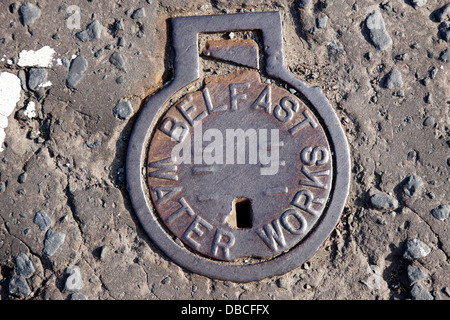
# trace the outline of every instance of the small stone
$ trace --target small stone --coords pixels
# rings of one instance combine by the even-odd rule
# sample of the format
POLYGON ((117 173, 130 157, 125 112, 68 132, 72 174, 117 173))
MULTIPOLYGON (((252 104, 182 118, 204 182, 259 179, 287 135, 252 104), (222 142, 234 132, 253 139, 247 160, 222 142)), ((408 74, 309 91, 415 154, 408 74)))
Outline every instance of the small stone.
POLYGON ((41 14, 41 10, 37 7, 34 5, 30 3, 25 3, 27 4, 24 4, 20 7, 19 12, 22 24, 25 26, 32 24, 36 21, 35 20, 39 18, 41 14))
POLYGON ((87 147, 91 149, 97 147, 101 146, 102 143, 100 143, 102 142, 97 140, 93 142, 88 144, 86 141, 86 143, 87 147))
POLYGON ((0 182, 0 193, 5 192, 6 190, 6 186, 5 182, 1 181, 0 182))
POLYGON ((115 32, 119 31, 123 31, 124 29, 124 25, 122 20, 116 20, 113 27, 115 32))
POLYGON ((428 274, 422 268, 410 265, 407 268, 408 279, 409 279, 411 285, 412 285, 423 279, 427 277, 428 274))
POLYGON ((86 70, 87 70, 88 64, 87 60, 82 56, 80 55, 73 59, 70 65, 69 72, 66 81, 66 86, 69 88, 75 88, 79 82, 83 77, 86 70))
POLYGON ((9 9, 10 13, 14 14, 17 8, 17 3, 12 3, 9 7, 9 9))
POLYGON ((312 1, 310 0, 300 0, 298 3, 298 7, 304 9, 302 8, 306 8, 310 6, 312 1))
POLYGON ((377 50, 385 50, 389 48, 392 44, 392 40, 387 32, 383 18, 380 11, 376 10, 369 14, 366 19, 366 26, 368 30, 370 40, 377 50))
POLYGON ((102 246, 101 248, 100 246, 99 258, 101 261, 105 261, 107 259, 108 253, 108 248, 106 246, 102 246))
POLYGON ((49 228, 52 223, 52 219, 42 210, 38 210, 40 211, 36 212, 33 222, 38 225, 39 229, 44 232, 49 228))
POLYGON ((385 88, 391 89, 395 87, 403 87, 402 75, 401 74, 397 69, 392 69, 385 77, 383 83, 385 88))
POLYGON ((399 204, 397 200, 394 198, 386 194, 382 193, 378 193, 373 195, 372 195, 370 199, 370 204, 372 208, 382 211, 393 210, 397 208, 399 204))
POLYGON ((275 282, 278 288, 282 288, 287 289, 287 285, 288 285, 286 280, 283 278, 277 278, 275 282))
POLYGON ((446 49, 444 50, 440 53, 439 60, 443 61, 444 62, 449 62, 450 60, 450 49, 446 49))
POLYGON ((429 73, 431 79, 434 79, 436 76, 438 72, 438 68, 437 68, 433 66, 434 67, 430 68, 429 73))
POLYGON ((431 81, 432 80, 428 77, 425 77, 425 78, 421 80, 421 83, 425 86, 427 86, 431 81))
POLYGON ((116 51, 110 56, 109 62, 110 60, 110 63, 117 67, 119 69, 123 70, 124 67, 126 62, 126 58, 120 53, 116 51))
POLYGON ((33 140, 39 137, 40 135, 40 131, 38 130, 31 130, 28 134, 28 136, 27 137, 32 140, 33 140))
POLYGON ((73 292, 77 292, 81 290, 83 286, 83 283, 81 275, 81 271, 79 267, 75 265, 71 266, 66 269, 66 273, 70 275, 68 277, 66 280, 64 290, 66 291, 73 292))
POLYGON ((130 102, 128 101, 119 101, 115 107, 113 111, 114 116, 120 119, 125 120, 129 118, 132 114, 133 113, 133 109, 130 102))
POLYGON ((32 263, 29 259, 28 256, 23 253, 21 253, 17 256, 16 261, 16 271, 18 275, 23 277, 26 279, 30 278, 34 273, 35 269, 32 263))
POLYGON ((14 276, 10 279, 9 286, 9 294, 11 294, 18 297, 27 296, 31 293, 31 291, 27 283, 26 279, 22 276, 18 275, 20 276, 14 276))
POLYGON ((407 59, 408 55, 407 53, 403 53, 403 54, 396 55, 395 58, 396 60, 403 61, 406 59, 407 59))
POLYGON ((410 4, 415 8, 413 9, 416 9, 423 6, 427 3, 427 0, 409 0, 410 4))
POLYGON ((430 292, 429 292, 421 285, 417 283, 412 287, 411 291, 411 295, 413 300, 434 300, 434 299, 430 292))
POLYGON ((132 19, 136 19, 143 18, 146 16, 145 10, 144 8, 140 8, 136 10, 135 10, 131 16, 132 19))
POLYGON ((169 284, 171 280, 170 276, 168 276, 163 279, 161 281, 162 284, 169 284))
POLYGON ((437 57, 434 51, 429 49, 427 51, 427 56, 428 58, 433 59, 437 58, 437 57))
POLYGON ((23 183, 25 182, 27 177, 27 173, 25 172, 24 172, 20 174, 18 178, 18 182, 22 184, 23 183))
POLYGON ((28 90, 27 85, 27 81, 26 74, 24 70, 20 70, 17 75, 21 82, 21 86, 24 91, 26 91, 28 90))
POLYGON ((431 252, 431 248, 423 242, 417 239, 411 239, 406 242, 404 250, 403 257, 404 259, 411 260, 418 259, 426 256, 431 252))
POLYGON ((96 58, 100 56, 103 52, 103 49, 102 48, 98 50, 94 53, 94 57, 96 58))
POLYGON ((123 76, 118 76, 120 77, 117 77, 115 81, 116 81, 117 84, 122 84, 125 80, 123 76))
POLYGON ((392 95, 403 98, 404 96, 405 98, 405 94, 404 90, 399 90, 392 93, 394 94, 392 95))
POLYGON ((331 40, 327 45, 328 56, 329 60, 333 60, 337 58, 338 54, 339 54, 342 52, 343 48, 334 40, 331 40))
POLYGON ((328 16, 326 15, 322 15, 318 17, 317 16, 316 23, 317 28, 321 29, 326 27, 328 19, 328 16))
POLYGON ((450 212, 450 204, 446 204, 442 205, 442 204, 437 207, 431 210, 431 214, 437 219, 443 221, 449 218, 450 212))
POLYGON ((321 9, 325 9, 332 5, 333 3, 333 2, 329 0, 324 0, 326 1, 321 1, 319 2, 320 8, 321 9))
POLYGON ((447 295, 448 296, 450 297, 450 287, 446 286, 444 289, 444 291, 447 295))
POLYGON ((436 122, 435 118, 432 116, 430 116, 426 118, 423 123, 424 126, 434 126, 436 122))
POLYGON ((413 151, 408 152, 407 156, 407 160, 416 160, 417 158, 417 153, 414 149, 413 151))
POLYGON ((125 45, 125 41, 124 37, 119 37, 118 40, 117 46, 120 47, 124 47, 125 45))
POLYGON ((438 27, 438 36, 442 39, 448 42, 450 42, 450 21, 443 21, 438 27))
POLYGON ((76 34, 77 38, 83 42, 86 42, 96 40, 100 38, 101 36, 102 31, 103 27, 100 23, 99 21, 95 20, 89 24, 85 30, 81 31, 76 34))
POLYGON ((85 42, 89 41, 89 37, 86 30, 82 30, 84 31, 81 31, 77 33, 76 32, 76 37, 83 42, 85 42))
POLYGON ((61 59, 62 64, 65 68, 69 68, 70 64, 70 60, 68 58, 64 57, 61 59))
POLYGON ((47 256, 53 256, 58 249, 64 242, 65 238, 65 234, 53 231, 54 230, 48 230, 46 234, 46 238, 44 240, 44 245, 43 254, 47 256))
POLYGON ((77 292, 72 294, 71 293, 70 300, 88 300, 87 298, 84 294, 77 292))
POLYGON ((40 68, 31 68, 29 71, 28 82, 28 86, 30 90, 37 91, 42 85, 46 83, 48 74, 46 69, 40 68))
POLYGON ((402 185, 402 194, 405 196, 412 197, 418 191, 422 188, 423 184, 422 180, 419 176, 415 175, 411 175, 411 176, 405 179, 402 185))
POLYGON ((432 20, 436 21, 437 22, 441 22, 445 20, 450 19, 450 3, 447 3, 447 4, 437 10, 432 13, 432 20))

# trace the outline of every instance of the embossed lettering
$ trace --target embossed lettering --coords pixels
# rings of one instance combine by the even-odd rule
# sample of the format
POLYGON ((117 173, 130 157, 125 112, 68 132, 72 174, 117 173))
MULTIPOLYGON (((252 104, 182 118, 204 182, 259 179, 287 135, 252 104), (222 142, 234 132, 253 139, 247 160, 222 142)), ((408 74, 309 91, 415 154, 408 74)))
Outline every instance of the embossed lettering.
POLYGON ((307 227, 307 223, 304 217, 297 211, 293 209, 288 209, 282 214, 280 218, 282 226, 288 231, 293 234, 297 234, 295 235, 301 234, 305 232, 307 227), (297 221, 297 226, 292 222, 292 218, 297 221))
POLYGON ((192 127, 196 121, 197 122, 201 120, 207 116, 207 113, 203 111, 197 115, 196 115, 194 119, 190 114, 195 111, 196 111, 197 108, 193 105, 192 104, 193 99, 192 95, 188 95, 186 99, 184 99, 181 103, 177 105, 177 109, 188 122, 192 127))
POLYGON ((230 248, 234 245, 235 241, 235 237, 234 236, 231 232, 223 230, 218 228, 216 231, 212 245, 211 250, 211 254, 217 257, 221 254, 223 258, 228 259, 230 258, 230 248))
POLYGON ((298 102, 294 99, 288 96, 281 98, 280 105, 275 106, 273 113, 276 119, 282 122, 286 122, 292 119, 294 114, 294 112, 298 112, 299 106, 298 102))
POLYGON ((193 238, 192 239, 193 234, 195 234, 199 237, 200 237, 204 234, 204 230, 201 229, 213 230, 213 226, 208 222, 199 216, 197 215, 192 222, 185 231, 182 236, 182 238, 186 240, 193 247, 198 250, 200 249, 201 244, 198 242, 193 238))
POLYGON ((158 170, 153 171, 148 174, 150 175, 148 176, 162 179, 178 181, 178 176, 175 172, 177 171, 177 166, 172 163, 172 161, 171 157, 157 161, 151 162, 147 166, 153 168, 158 168, 158 170))
POLYGON ((251 106, 251 108, 255 109, 258 107, 262 107, 264 108, 266 113, 271 113, 271 88, 270 86, 266 86, 259 95, 257 99, 255 100, 251 106))
POLYGON ((174 195, 181 191, 183 187, 174 187, 168 186, 166 187, 157 187, 151 188, 152 191, 156 193, 157 198, 155 202, 157 204, 164 202, 174 195))
POLYGON ((305 166, 301 167, 301 172, 311 181, 300 180, 298 184, 303 185, 314 187, 325 189, 327 188, 327 184, 322 183, 317 177, 320 176, 329 176, 330 174, 330 170, 319 171, 317 172, 312 172, 305 166))
POLYGON ((329 160, 329 153, 327 149, 319 146, 320 147, 307 147, 302 150, 300 154, 300 157, 302 161, 305 165, 321 165, 326 164, 329 160))
POLYGON ((208 88, 204 88, 202 92, 203 92, 203 95, 208 114, 214 113, 219 111, 223 111, 227 109, 228 107, 227 105, 223 105, 216 107, 213 106, 212 100, 208 88))
POLYGON ((288 130, 290 134, 294 135, 295 134, 301 129, 303 128, 309 123, 312 128, 314 128, 318 127, 318 125, 314 120, 307 110, 304 110, 302 113, 305 117, 302 121, 298 123, 288 130))
POLYGON ((296 193, 296 194, 293 199, 292 198, 291 204, 315 216, 318 216, 320 212, 312 208, 312 203, 320 203, 324 202, 320 199, 314 199, 314 197, 312 193, 308 190, 301 190, 296 193))
POLYGON ((168 117, 163 120, 159 128, 160 132, 161 131, 177 142, 181 142, 185 137, 188 133, 189 130, 184 122, 180 121, 178 121, 172 117, 168 117))
POLYGON ((238 106, 238 101, 241 100, 245 100, 247 99, 247 95, 246 93, 242 93, 238 94, 237 89, 249 88, 250 87, 250 83, 234 83, 236 84, 231 84, 229 85, 230 97, 230 109, 233 110, 237 110, 238 106))
POLYGON ((193 210, 183 197, 181 197, 178 201, 181 206, 180 208, 179 208, 170 215, 165 221, 169 224, 173 222, 175 220, 179 218, 182 214, 186 213, 190 216, 194 216, 195 214, 193 210))
POLYGON ((274 219, 271 223, 264 225, 262 229, 255 231, 258 235, 264 242, 268 247, 274 251, 277 251, 280 247, 282 248, 286 246, 286 243, 282 228, 278 219, 274 219))

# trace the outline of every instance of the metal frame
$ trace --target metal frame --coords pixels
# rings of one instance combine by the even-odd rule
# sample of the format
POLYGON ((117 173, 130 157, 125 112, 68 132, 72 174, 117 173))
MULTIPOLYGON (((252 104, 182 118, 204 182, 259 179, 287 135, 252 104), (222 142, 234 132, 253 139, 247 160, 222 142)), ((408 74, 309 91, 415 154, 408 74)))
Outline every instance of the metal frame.
POLYGON ((347 141, 339 120, 331 105, 318 87, 311 87, 294 77, 283 65, 282 30, 281 16, 278 12, 182 17, 172 18, 173 36, 173 47, 175 52, 174 69, 174 77, 170 83, 146 102, 135 124, 129 143, 126 167, 128 189, 134 210, 145 230, 153 242, 171 259, 179 265, 191 271, 213 278, 238 282, 248 282, 283 274, 299 266, 313 255, 327 238, 338 222, 349 192, 350 166, 350 156, 347 141), (176 243, 160 224, 146 193, 146 180, 142 174, 149 136, 157 122, 160 115, 159 109, 179 90, 199 78, 198 33, 260 30, 263 36, 264 54, 266 59, 265 70, 267 74, 288 84, 300 92, 311 104, 328 132, 331 146, 334 151, 335 171, 334 181, 328 205, 320 221, 303 241, 288 252, 273 259, 258 264, 246 265, 233 265, 204 258, 182 247, 176 243))

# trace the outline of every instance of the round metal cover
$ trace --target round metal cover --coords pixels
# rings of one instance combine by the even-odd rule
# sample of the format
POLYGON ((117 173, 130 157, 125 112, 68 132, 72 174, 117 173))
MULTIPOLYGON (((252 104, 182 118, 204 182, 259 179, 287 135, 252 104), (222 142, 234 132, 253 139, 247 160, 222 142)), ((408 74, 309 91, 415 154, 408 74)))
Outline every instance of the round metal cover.
POLYGON ((181 64, 171 84, 149 99, 137 121, 131 138, 127 159, 127 182, 133 206, 144 228, 154 242, 175 262, 192 271, 217 279, 245 282, 282 274, 300 265, 314 254, 336 225, 342 211, 348 193, 349 175, 349 157, 347 143, 338 119, 331 106, 318 88, 310 88, 287 72, 280 60, 281 44, 281 22, 277 13, 261 13, 242 15, 213 16, 218 23, 212 25, 209 17, 173 18, 174 47, 178 55, 174 65, 181 64), (257 71, 244 70, 221 76, 208 77, 197 91, 187 93, 175 102, 170 98, 183 87, 198 79, 198 50, 187 50, 200 32, 257 29, 265 34, 267 73, 295 89, 291 92, 279 86, 264 83, 257 71), (191 70, 182 63, 187 61, 193 61, 191 70), (267 36, 268 20, 271 36, 267 36))

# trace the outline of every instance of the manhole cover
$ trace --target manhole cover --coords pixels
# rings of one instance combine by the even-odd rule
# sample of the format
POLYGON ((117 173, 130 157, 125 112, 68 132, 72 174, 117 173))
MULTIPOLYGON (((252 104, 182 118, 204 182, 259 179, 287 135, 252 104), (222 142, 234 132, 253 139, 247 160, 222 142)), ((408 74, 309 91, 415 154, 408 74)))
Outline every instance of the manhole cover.
POLYGON ((172 259, 185 268, 210 277, 235 281, 252 281, 284 273, 298 266, 313 255, 336 225, 348 194, 349 172, 349 157, 347 143, 338 119, 331 106, 319 89, 309 87, 289 74, 283 65, 281 41, 281 23, 279 14, 271 12, 246 14, 172 18, 175 59, 175 76, 170 84, 148 100, 135 125, 129 147, 127 162, 127 182, 134 208, 144 228, 154 242, 172 259), (203 53, 213 58, 229 61, 245 67, 222 75, 213 75, 200 79, 199 68, 198 35, 204 33, 234 31, 259 30, 262 34, 265 68, 259 69, 259 54, 256 42, 249 40, 209 41, 203 53), (278 81, 269 81, 268 76, 278 81))

